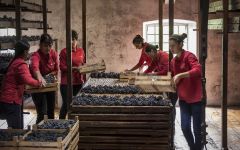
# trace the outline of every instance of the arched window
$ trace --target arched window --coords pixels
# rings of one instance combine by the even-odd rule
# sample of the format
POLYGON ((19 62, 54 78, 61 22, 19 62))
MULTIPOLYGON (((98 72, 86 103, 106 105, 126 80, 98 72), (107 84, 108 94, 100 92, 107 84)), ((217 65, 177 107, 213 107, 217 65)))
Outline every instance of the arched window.
MULTIPOLYGON (((197 35, 196 31, 193 30, 196 29, 196 22, 187 20, 175 19, 174 20, 174 34, 180 34, 185 33, 189 36, 188 37, 184 42, 184 49, 188 50, 195 54, 196 56, 197 52, 196 50, 197 48, 197 44, 196 39, 197 41, 197 35)), ((146 42, 156 45, 160 44, 159 43, 159 25, 158 20, 154 20, 156 21, 152 21, 144 22, 143 25, 143 36, 146 42)), ((164 19, 163 22, 163 51, 169 51, 169 28, 168 24, 169 20, 168 19, 164 19)))

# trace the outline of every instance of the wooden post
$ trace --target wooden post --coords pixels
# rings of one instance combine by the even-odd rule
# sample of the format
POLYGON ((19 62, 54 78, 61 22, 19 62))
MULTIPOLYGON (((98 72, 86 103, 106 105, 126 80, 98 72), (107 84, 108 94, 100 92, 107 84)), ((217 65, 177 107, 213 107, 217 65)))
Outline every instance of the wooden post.
POLYGON ((228 140, 227 129, 227 103, 228 93, 227 95, 228 89, 228 5, 229 1, 227 0, 223 0, 223 27, 222 46, 222 100, 221 104, 222 120, 222 150, 226 150, 228 149, 228 145, 227 138, 228 140))
MULTIPOLYGON (((87 31, 86 25, 87 27, 86 20, 86 0, 82 0, 82 45, 84 50, 85 56, 85 64, 87 61, 87 54, 88 56, 87 51, 87 44, 86 46, 87 41, 87 37, 85 36, 87 36, 86 29, 87 31)), ((86 75, 84 75, 84 81, 86 81, 86 75)))
POLYGON ((205 1, 199 0, 199 7, 198 26, 199 30, 198 34, 199 38, 198 37, 199 49, 199 60, 202 67, 202 93, 203 95, 202 100, 203 104, 202 109, 202 125, 201 123, 202 131, 202 142, 203 146, 207 144, 206 135, 207 135, 206 128, 207 127, 205 119, 206 113, 205 108, 207 103, 206 84, 205 69, 206 71, 205 65, 207 57, 207 49, 208 45, 207 41, 208 25, 208 16, 209 0, 203 0, 205 1))
POLYGON ((66 12, 66 41, 67 57, 67 84, 68 82, 67 87, 67 100, 71 102, 72 100, 72 46, 71 42, 72 44, 72 40, 71 23, 71 0, 65 0, 66 12))
MULTIPOLYGON (((15 21, 16 25, 16 41, 22 40, 21 39, 22 35, 21 26, 21 0, 15 0, 15 16, 16 20, 15 18, 16 23, 15 21)), ((22 99, 21 114, 21 127, 23 130, 24 126, 24 117, 23 106, 24 102, 22 99)))
POLYGON ((86 29, 87 31, 86 26, 86 0, 82 0, 82 43, 85 55, 85 62, 86 60, 87 53, 86 48, 87 50, 86 43, 86 29))
MULTIPOLYGON (((173 36, 174 30, 174 0, 169 0, 169 38, 172 34, 173 36)), ((173 55, 171 51, 170 52, 170 47, 169 50, 169 63, 173 57, 173 55)))
POLYGON ((159 0, 159 49, 162 50, 163 50, 163 0, 159 0))
POLYGON ((46 35, 48 27, 47 22, 47 4, 46 0, 42 0, 42 8, 43 22, 43 33, 45 33, 46 35))
POLYGON ((16 39, 17 41, 21 39, 22 34, 21 27, 21 0, 15 0, 16 11, 15 12, 15 16, 16 20, 15 18, 16 22, 16 39))

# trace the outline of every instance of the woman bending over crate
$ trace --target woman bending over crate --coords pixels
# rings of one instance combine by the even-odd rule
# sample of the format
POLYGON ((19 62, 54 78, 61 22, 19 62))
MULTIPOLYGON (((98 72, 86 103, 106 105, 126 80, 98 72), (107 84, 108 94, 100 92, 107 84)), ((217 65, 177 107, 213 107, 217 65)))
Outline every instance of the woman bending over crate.
POLYGON ((133 44, 136 48, 137 49, 142 50, 141 55, 139 61, 133 68, 125 70, 127 72, 131 72, 136 70, 140 68, 144 68, 142 67, 147 66, 149 67, 151 63, 152 60, 151 59, 146 53, 145 50, 146 48, 149 44, 143 41, 145 40, 140 36, 142 35, 136 35, 133 40, 132 42, 133 44))
POLYGON ((189 51, 183 49, 184 39, 188 36, 185 34, 180 35, 172 35, 169 40, 170 45, 170 49, 176 56, 172 59, 171 64, 171 69, 173 77, 173 83, 176 87, 179 99, 180 110, 181 116, 181 127, 186 140, 191 150, 201 150, 202 146, 201 142, 202 138, 201 133, 201 116, 202 104, 201 100, 202 96, 201 73, 201 66, 198 61, 197 57, 189 51), (193 121, 193 134, 191 128, 191 121, 193 121))
MULTIPOLYGON (((68 111, 71 100, 68 100, 67 97, 67 57, 66 59, 67 52, 65 47, 62 51, 61 49, 60 57, 60 61, 61 79, 61 84, 60 89, 62 97, 62 106, 60 112, 59 118, 61 119, 65 119, 68 111)), ((78 37, 78 35, 76 31, 74 30, 72 30, 72 66, 74 67, 78 67, 84 64, 85 58, 85 54, 83 49, 79 47, 78 46, 78 41, 77 43, 78 37)), ((79 91, 81 88, 84 81, 83 75, 77 70, 73 70, 72 77, 73 75, 73 96, 77 96, 76 95, 79 91)))
POLYGON ((146 54, 150 57, 152 61, 150 65, 147 70, 144 71, 144 73, 156 75, 167 75, 168 70, 169 66, 169 57, 167 53, 162 51, 162 50, 157 51, 158 47, 157 45, 153 45, 149 44, 146 48, 145 50, 146 54))
MULTIPOLYGON (((56 77, 58 73, 58 56, 56 51, 52 49, 53 40, 49 34, 42 34, 40 40, 40 47, 37 51, 32 54, 30 68, 33 75, 37 80, 46 84, 46 80, 43 78, 50 75, 56 77)), ((54 119, 55 99, 55 91, 51 91, 49 92, 33 93, 32 96, 33 101, 35 105, 37 113, 37 118, 36 123, 39 123, 44 117, 44 115, 48 115, 49 120, 50 119, 54 119)))
POLYGON ((29 85, 37 87, 43 86, 43 85, 40 81, 36 80, 31 76, 30 71, 26 62, 27 58, 28 60, 30 44, 26 41, 22 40, 18 42, 17 42, 15 46, 15 55, 13 59, 10 63, 7 69, 7 73, 6 73, 2 82, 0 98, 0 108, 1 114, 0 112, 1 119, 6 119, 7 121, 8 127, 10 127, 14 129, 18 129, 23 128, 22 125, 21 108, 23 96, 25 85, 29 85))

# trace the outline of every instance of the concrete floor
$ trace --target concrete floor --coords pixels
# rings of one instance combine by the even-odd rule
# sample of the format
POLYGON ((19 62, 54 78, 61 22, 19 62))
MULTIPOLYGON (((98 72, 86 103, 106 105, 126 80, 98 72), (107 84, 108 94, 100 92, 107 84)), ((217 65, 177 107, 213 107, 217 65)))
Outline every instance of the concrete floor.
MULTIPOLYGON (((220 150, 221 148, 221 112, 220 108, 214 108, 208 107, 206 110, 206 121, 208 125, 207 132, 208 132, 207 141, 208 139, 207 149, 210 150, 220 150)), ((228 110, 228 141, 229 149, 232 150, 240 150, 240 108, 232 108, 228 110)), ((187 150, 189 149, 182 132, 180 126, 180 111, 178 106, 177 108, 177 113, 175 125, 175 132, 176 130, 175 136, 175 140, 176 150, 187 150)), ((24 126, 26 129, 27 125, 33 125, 35 122, 36 118, 36 114, 35 110, 31 109, 26 109, 25 111, 31 113, 28 115, 24 115, 24 126)), ((7 124, 5 120, 0 120, 0 128, 3 129, 7 128, 7 124)), ((56 119, 58 116, 58 110, 56 110, 56 119)))

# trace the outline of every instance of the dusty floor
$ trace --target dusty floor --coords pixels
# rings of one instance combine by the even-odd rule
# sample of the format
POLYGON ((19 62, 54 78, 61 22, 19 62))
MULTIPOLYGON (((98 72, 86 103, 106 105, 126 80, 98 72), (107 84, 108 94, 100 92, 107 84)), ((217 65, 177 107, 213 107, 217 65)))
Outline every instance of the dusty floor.
MULTIPOLYGON (((208 107, 206 110, 207 115, 206 120, 208 126, 207 130, 208 134, 207 138, 208 142, 207 147, 208 150, 220 150, 221 148, 221 112, 220 114, 221 110, 218 108, 212 108, 208 107)), ((232 150, 240 150, 240 108, 232 108, 228 110, 228 141, 229 149, 232 150)), ((176 124, 175 128, 176 132, 175 137, 175 141, 176 149, 179 150, 188 150, 188 147, 186 142, 183 136, 180 126, 180 111, 178 107, 177 108, 176 124)), ((27 125, 31 125, 35 123, 36 118, 36 114, 35 110, 31 109, 26 109, 25 112, 30 112, 30 114, 28 115, 24 115, 24 126, 26 129, 27 125)), ((5 120, 0 120, 0 128, 2 129, 7 128, 7 124, 5 120)), ((56 114, 56 118, 58 117, 58 113, 59 111, 57 109, 56 114)))

